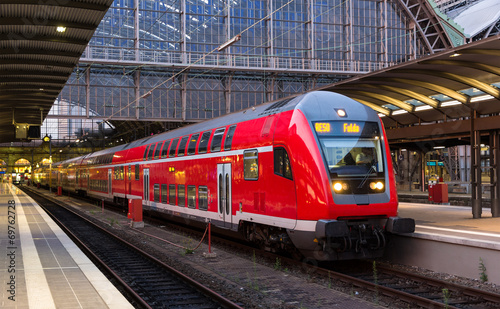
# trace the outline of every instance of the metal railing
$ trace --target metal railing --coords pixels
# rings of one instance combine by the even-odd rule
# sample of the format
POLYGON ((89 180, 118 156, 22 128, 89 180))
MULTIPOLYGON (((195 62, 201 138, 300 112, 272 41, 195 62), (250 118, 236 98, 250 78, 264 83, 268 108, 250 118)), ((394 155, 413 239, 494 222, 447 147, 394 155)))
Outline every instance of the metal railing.
POLYGON ((222 68, 262 70, 288 70, 345 73, 353 74, 357 73, 362 74, 388 67, 395 64, 389 62, 359 61, 328 59, 312 59, 295 57, 273 56, 266 56, 235 54, 220 54, 216 53, 208 55, 204 53, 195 53, 191 52, 185 53, 178 51, 171 51, 144 49, 139 50, 113 47, 109 47, 87 46, 80 60, 82 62, 90 62, 95 63, 104 62, 108 62, 120 64, 149 64, 170 66, 174 65, 183 66, 192 66, 214 68, 212 67, 222 68))

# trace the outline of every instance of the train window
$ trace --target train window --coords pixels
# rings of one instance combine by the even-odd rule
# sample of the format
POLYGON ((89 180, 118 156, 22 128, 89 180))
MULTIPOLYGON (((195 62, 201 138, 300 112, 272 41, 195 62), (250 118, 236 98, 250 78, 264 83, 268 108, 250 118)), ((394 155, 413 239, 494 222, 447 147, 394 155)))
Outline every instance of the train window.
POLYGON ((160 151, 163 144, 162 142, 158 142, 154 153, 154 159, 159 159, 160 155, 160 151))
POLYGON ((203 133, 200 140, 198 148, 198 153, 206 153, 208 148, 209 139, 211 134, 211 131, 207 131, 203 133))
POLYGON ((207 186, 199 186, 198 195, 198 200, 199 206, 198 206, 200 210, 207 210, 208 208, 208 190, 207 186))
POLYGON ((148 157, 147 160, 152 160, 154 152, 155 146, 156 145, 158 145, 158 143, 156 144, 151 144, 151 146, 148 153, 148 157))
POLYGON ((139 180, 140 178, 140 171, 139 164, 136 164, 135 167, 135 172, 134 170, 135 176, 135 180, 139 180))
POLYGON ((283 147, 278 147, 274 149, 274 173, 278 175, 289 179, 293 179, 289 157, 286 151, 283 147))
POLYGON ((131 180, 131 170, 132 168, 130 164, 128 167, 128 180, 131 180))
POLYGON ((151 145, 147 145, 149 146, 146 146, 143 156, 143 160, 146 160, 147 159, 147 155, 150 147, 151 147, 151 145))
POLYGON ((167 203, 168 193, 169 193, 167 184, 162 184, 161 187, 161 202, 165 204, 167 203))
POLYGON ((256 150, 246 150, 248 151, 244 151, 244 179, 247 180, 257 180, 258 178, 258 151, 256 150))
POLYGON ((178 185, 178 206, 185 206, 185 185, 178 185))
POLYGON ((178 151, 177 156, 183 156, 185 155, 185 151, 186 147, 189 137, 190 136, 183 136, 179 143, 179 147, 178 151))
POLYGON ((124 180, 124 166, 121 166, 120 169, 120 180, 124 180))
POLYGON ((170 184, 169 187, 169 203, 172 205, 176 205, 176 189, 174 184, 170 184))
POLYGON ((196 151, 196 145, 200 134, 198 133, 192 135, 190 140, 189 141, 187 154, 190 155, 194 155, 196 151))
POLYGON ((179 138, 175 138, 177 139, 172 140, 172 142, 170 146, 169 155, 169 157, 175 157, 176 149, 178 144, 179 138))
POLYGON ((231 150, 233 136, 235 131, 236 125, 232 125, 234 126, 229 127, 228 132, 226 136, 224 146, 224 150, 231 150))
POLYGON ((212 141, 211 148, 211 152, 217 152, 221 150, 222 139, 225 131, 225 128, 220 128, 216 130, 215 129, 214 135, 212 141))
POLYGON ((160 185, 158 184, 154 184, 154 202, 160 202, 160 185))
POLYGON ((187 193, 188 207, 191 208, 196 208, 196 186, 190 185, 188 187, 187 193))
POLYGON ((161 158, 166 158, 168 154, 168 149, 170 142, 170 140, 168 140, 164 142, 164 145, 161 152, 161 158))

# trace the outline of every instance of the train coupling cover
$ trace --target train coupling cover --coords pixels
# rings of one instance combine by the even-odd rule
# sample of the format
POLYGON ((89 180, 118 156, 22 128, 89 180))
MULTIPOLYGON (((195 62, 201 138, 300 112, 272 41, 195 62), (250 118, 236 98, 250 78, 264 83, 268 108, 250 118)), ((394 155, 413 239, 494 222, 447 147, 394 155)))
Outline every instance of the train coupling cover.
POLYGON ((390 233, 396 234, 409 233, 413 233, 415 230, 415 219, 411 218, 390 217, 387 221, 386 226, 386 231, 390 233))

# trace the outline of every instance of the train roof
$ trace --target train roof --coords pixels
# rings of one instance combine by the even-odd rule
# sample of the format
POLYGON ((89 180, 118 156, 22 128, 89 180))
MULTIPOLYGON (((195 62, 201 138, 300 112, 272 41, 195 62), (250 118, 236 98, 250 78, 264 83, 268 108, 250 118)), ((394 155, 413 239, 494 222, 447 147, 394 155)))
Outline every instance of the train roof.
MULTIPOLYGON (((334 100, 336 105, 340 108, 349 108, 351 115, 357 115, 363 119, 371 118, 378 119, 378 115, 371 109, 347 97, 336 93, 325 91, 316 91, 280 99, 243 110, 177 129, 143 138, 126 144, 98 151, 82 157, 91 158, 99 156, 112 154, 121 151, 170 139, 185 136, 194 133, 222 127, 286 111, 292 110, 296 108, 302 110, 309 119, 321 119, 338 117, 331 108, 327 110, 323 108, 321 102, 326 100, 330 101, 334 100)), ((70 163, 68 160, 59 163, 70 163)))

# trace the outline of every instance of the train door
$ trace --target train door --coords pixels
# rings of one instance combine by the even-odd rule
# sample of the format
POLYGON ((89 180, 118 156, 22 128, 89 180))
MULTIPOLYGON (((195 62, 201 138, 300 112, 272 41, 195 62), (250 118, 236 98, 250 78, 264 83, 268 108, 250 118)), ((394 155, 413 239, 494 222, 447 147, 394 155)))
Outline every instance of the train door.
POLYGON ((131 194, 131 170, 132 168, 130 164, 128 167, 128 184, 125 185, 128 187, 128 191, 126 191, 126 193, 131 194))
POLYGON ((146 203, 148 202, 150 198, 149 191, 149 169, 144 169, 143 172, 143 177, 144 191, 143 189, 144 195, 144 199, 146 202, 146 203))
POLYGON ((217 164, 217 172, 218 178, 217 182, 218 186, 218 207, 219 217, 223 220, 225 228, 231 228, 232 222, 232 211, 231 207, 232 203, 231 198, 231 184, 232 180, 231 171, 231 164, 217 164))
POLYGON ((108 194, 112 194, 112 178, 113 172, 112 174, 112 169, 108 169, 108 194))

